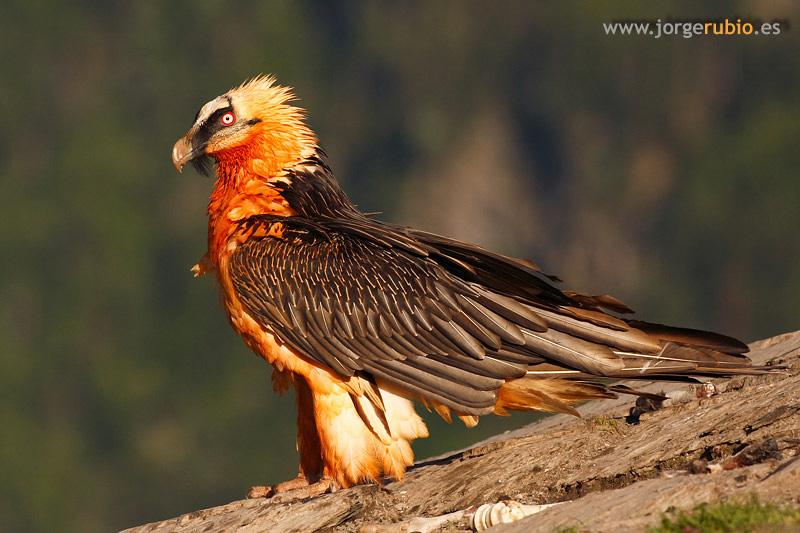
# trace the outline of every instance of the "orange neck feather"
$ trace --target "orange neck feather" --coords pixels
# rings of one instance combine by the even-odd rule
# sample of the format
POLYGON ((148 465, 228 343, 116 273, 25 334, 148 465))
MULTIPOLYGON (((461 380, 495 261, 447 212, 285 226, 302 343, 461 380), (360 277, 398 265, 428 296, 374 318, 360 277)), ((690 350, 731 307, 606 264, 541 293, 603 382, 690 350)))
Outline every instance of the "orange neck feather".
POLYGON ((217 161, 217 177, 208 207, 209 221, 209 256, 216 263, 240 221, 254 215, 267 214, 292 217, 295 213, 280 193, 270 182, 279 177, 288 169, 312 154, 316 148, 316 139, 313 133, 298 120, 278 123, 265 121, 259 123, 248 143, 212 154, 217 161))

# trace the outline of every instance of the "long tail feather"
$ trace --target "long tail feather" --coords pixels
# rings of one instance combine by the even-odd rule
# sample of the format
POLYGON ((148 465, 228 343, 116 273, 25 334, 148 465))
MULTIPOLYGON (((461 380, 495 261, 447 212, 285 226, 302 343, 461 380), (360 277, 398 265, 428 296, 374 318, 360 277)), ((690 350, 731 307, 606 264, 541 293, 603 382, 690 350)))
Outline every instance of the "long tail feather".
POLYGON ((521 378, 507 382, 499 389, 498 398, 495 408, 495 414, 506 415, 508 410, 534 410, 570 414, 578 416, 578 412, 571 406, 576 403, 594 399, 613 398, 618 396, 602 384, 554 378, 544 379, 521 378))

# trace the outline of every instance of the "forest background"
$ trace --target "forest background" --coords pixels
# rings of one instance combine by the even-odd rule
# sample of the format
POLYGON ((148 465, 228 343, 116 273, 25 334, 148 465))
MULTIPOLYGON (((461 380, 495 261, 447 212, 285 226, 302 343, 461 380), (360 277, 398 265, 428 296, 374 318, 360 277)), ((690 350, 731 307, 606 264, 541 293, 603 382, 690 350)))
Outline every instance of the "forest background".
MULTIPOLYGON (((213 181, 192 172, 175 173, 169 152, 203 103, 256 73, 272 73, 297 92, 343 186, 364 211, 381 211, 383 219, 469 240, 510 255, 531 258, 566 281, 562 286, 588 293, 613 293, 650 320, 724 331, 749 341, 798 328, 800 303, 800 49, 796 27, 799 5, 788 1, 609 3, 456 2, 176 1, 115 2, 7 0, 0 10, 0 54, 4 59, 0 89, 0 258, 0 529, 7 531, 108 531, 240 498, 250 485, 284 480, 296 474, 294 402, 271 392, 269 366, 251 354, 227 324, 212 279, 193 280, 188 268, 206 251, 205 205, 213 181), (783 21, 780 36, 664 38, 606 35, 604 21, 734 18, 783 21)), ((472 431, 430 417, 432 438, 417 442, 417 457, 443 452, 530 421, 531 416, 487 417, 472 431)))

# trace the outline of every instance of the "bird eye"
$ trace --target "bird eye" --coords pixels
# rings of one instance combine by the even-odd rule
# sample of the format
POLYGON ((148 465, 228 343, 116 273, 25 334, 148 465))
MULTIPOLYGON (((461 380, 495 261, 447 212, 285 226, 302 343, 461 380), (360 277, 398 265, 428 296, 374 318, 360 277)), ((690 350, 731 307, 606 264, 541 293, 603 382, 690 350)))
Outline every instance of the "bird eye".
POLYGON ((235 116, 232 112, 228 112, 224 114, 223 114, 220 119, 220 123, 225 126, 229 126, 233 124, 235 121, 235 116))

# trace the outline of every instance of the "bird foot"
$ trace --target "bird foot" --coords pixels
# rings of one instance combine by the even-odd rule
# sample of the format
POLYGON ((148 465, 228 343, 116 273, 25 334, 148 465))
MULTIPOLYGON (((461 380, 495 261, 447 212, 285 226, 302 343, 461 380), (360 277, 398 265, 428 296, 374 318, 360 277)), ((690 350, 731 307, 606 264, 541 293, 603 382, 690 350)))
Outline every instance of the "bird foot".
POLYGON ((307 499, 315 497, 329 492, 333 492, 339 488, 332 478, 323 478, 315 483, 311 483, 301 473, 296 478, 273 485, 259 486, 254 486, 250 488, 247 494, 247 499, 264 498, 276 499, 283 502, 307 499))

